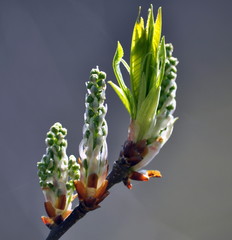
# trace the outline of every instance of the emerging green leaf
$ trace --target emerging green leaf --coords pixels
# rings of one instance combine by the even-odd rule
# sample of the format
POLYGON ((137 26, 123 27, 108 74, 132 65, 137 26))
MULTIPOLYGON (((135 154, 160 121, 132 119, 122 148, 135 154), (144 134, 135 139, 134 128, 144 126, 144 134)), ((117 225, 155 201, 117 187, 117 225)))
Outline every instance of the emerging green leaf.
POLYGON ((145 99, 142 103, 140 108, 137 113, 136 121, 139 126, 140 126, 139 133, 137 136, 137 141, 144 139, 151 126, 152 122, 153 123, 155 124, 153 120, 154 120, 156 111, 158 106, 159 101, 160 91, 161 88, 156 88, 156 86, 153 86, 153 87, 146 98, 145 99))
POLYGON ((122 58, 124 55, 124 51, 119 41, 117 47, 114 57, 113 62, 113 69, 119 85, 120 89, 114 84, 112 83, 110 84, 116 92, 122 101, 124 105, 133 119, 134 115, 135 115, 135 106, 133 97, 129 88, 126 86, 121 73, 120 66, 121 61, 127 70, 128 71, 130 71, 130 68, 126 62, 122 58))
POLYGON ((127 91, 127 88, 124 82, 123 77, 121 73, 120 66, 120 64, 124 55, 124 52, 122 47, 119 41, 117 47, 114 57, 113 62, 113 69, 119 85, 120 87, 124 92, 127 91))
MULTIPOLYGON (((138 97, 140 84, 144 62, 144 60, 146 53, 147 49, 146 42, 146 34, 144 28, 144 21, 142 17, 138 16, 138 18, 135 24, 132 36, 131 46, 130 61, 130 78, 132 93, 134 98, 135 104, 138 102, 138 97)), ((140 16, 140 12, 139 10, 139 14, 140 16)))
POLYGON ((123 90, 111 81, 108 81, 108 82, 117 94, 120 99, 130 115, 132 114, 131 112, 130 103, 126 95, 125 96, 125 92, 123 92, 123 90))
POLYGON ((132 36, 130 56, 130 67, 123 59, 124 52, 119 42, 113 61, 113 68, 119 85, 109 82, 125 106, 131 117, 131 123, 129 129, 128 140, 135 142, 146 140, 149 145, 154 143, 154 149, 159 149, 170 136, 174 121, 172 114, 175 109, 175 92, 176 86, 175 81, 170 81, 176 76, 174 67, 169 68, 172 62, 172 50, 171 45, 166 45, 164 36, 161 39, 162 23, 162 11, 160 7, 155 20, 153 13, 153 6, 151 5, 148 14, 146 25, 144 27, 144 21, 140 14, 141 8, 139 8, 139 13, 135 23, 132 36), (130 74, 130 84, 131 90, 128 89, 124 82, 120 69, 121 61, 130 74))

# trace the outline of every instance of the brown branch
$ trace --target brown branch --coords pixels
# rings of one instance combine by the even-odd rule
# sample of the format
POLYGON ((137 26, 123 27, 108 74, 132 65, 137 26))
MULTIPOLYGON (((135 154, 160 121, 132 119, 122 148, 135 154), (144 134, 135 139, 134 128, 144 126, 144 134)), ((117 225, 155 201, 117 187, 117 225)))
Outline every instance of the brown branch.
MULTIPOLYGON (((146 147, 143 143, 141 145, 141 142, 136 144, 130 141, 126 141, 123 146, 123 150, 121 152, 118 160, 114 162, 113 169, 109 174, 107 178, 108 182, 107 191, 113 186, 118 183, 123 182, 126 184, 129 176, 131 167, 141 160, 141 155, 144 151, 146 147)), ((50 232, 46 240, 57 240, 70 228, 90 211, 95 210, 89 208, 81 201, 79 204, 65 220, 61 223, 52 227, 50 232)))
POLYGON ((69 216, 69 217, 65 219, 65 221, 60 224, 53 227, 52 228, 46 240, 56 240, 58 239, 70 228, 80 219, 86 215, 89 210, 87 210, 85 206, 81 203, 76 207, 69 216))

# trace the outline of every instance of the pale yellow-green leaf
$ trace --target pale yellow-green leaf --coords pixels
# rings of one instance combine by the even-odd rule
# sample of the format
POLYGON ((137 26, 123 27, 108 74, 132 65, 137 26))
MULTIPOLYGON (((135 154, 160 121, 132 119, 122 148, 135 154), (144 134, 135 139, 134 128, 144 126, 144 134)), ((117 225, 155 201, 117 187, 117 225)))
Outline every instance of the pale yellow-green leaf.
POLYGON ((130 67, 124 59, 122 57, 121 61, 124 66, 129 74, 130 74, 130 67))
POLYGON ((144 55, 145 57, 146 51, 146 39, 144 27, 144 22, 142 17, 138 16, 138 19, 135 24, 132 36, 131 46, 130 61, 130 78, 132 93, 134 97, 135 102, 139 101, 138 100, 138 94, 140 83, 143 65, 144 55))
POLYGON ((140 127, 140 131, 138 137, 138 141, 142 139, 145 133, 149 130, 158 106, 159 99, 161 87, 157 88, 156 87, 155 85, 150 91, 146 98, 142 103, 140 108, 137 113, 136 120, 140 127))
POLYGON ((157 79, 156 86, 157 87, 161 86, 165 70, 166 60, 166 54, 165 41, 165 37, 163 37, 161 41, 160 45, 158 49, 157 59, 157 63, 159 60, 159 66, 157 79))
POLYGON ((122 102, 125 107, 131 116, 131 110, 130 103, 126 95, 122 89, 111 81, 108 81, 108 82, 114 90, 122 102))
POLYGON ((127 88, 124 82, 122 74, 121 75, 120 65, 123 55, 124 57, 124 52, 122 47, 120 43, 121 42, 118 42, 117 47, 113 60, 113 69, 119 85, 121 89, 125 92, 127 88))
POLYGON ((160 42, 162 27, 162 11, 161 6, 158 10, 158 12, 154 26, 153 38, 152 42, 154 51, 156 54, 157 50, 158 46, 159 46, 160 42))
POLYGON ((143 72, 141 79, 141 83, 139 88, 139 92, 138 99, 137 109, 140 109, 142 103, 146 97, 147 85, 146 77, 144 73, 143 72))
POLYGON ((149 41, 149 53, 147 58, 146 67, 145 72, 146 70, 147 79, 148 83, 147 84, 148 91, 153 88, 154 85, 157 85, 158 77, 159 76, 157 76, 160 63, 160 60, 158 56, 157 58, 157 54, 158 48, 160 44, 161 33, 162 23, 162 15, 161 8, 159 8, 156 19, 154 23, 153 9, 151 4, 151 8, 149 11, 149 15, 146 29, 147 39, 148 43, 149 41))
POLYGON ((150 42, 152 41, 154 29, 154 18, 153 11, 153 7, 152 4, 148 11, 148 16, 146 26, 146 33, 147 41, 150 42))

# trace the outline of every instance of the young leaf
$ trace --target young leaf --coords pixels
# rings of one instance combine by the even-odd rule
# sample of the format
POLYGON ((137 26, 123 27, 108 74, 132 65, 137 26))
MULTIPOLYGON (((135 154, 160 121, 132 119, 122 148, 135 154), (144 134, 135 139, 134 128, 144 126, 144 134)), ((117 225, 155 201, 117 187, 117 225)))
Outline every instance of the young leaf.
POLYGON ((137 103, 138 99, 139 90, 142 72, 144 58, 146 54, 147 49, 146 40, 146 36, 144 28, 144 22, 142 17, 140 17, 140 12, 139 10, 139 15, 135 24, 132 36, 131 48, 130 59, 130 77, 132 93, 134 97, 135 103, 137 103))
POLYGON ((140 108, 142 103, 146 97, 146 92, 147 86, 146 77, 144 73, 143 74, 141 78, 141 82, 139 90, 138 102, 137 107, 138 111, 140 108))
POLYGON ((114 72, 118 82, 119 86, 119 87, 116 85, 112 83, 110 83, 110 84, 116 92, 120 98, 126 108, 130 114, 132 118, 134 118, 136 110, 135 111, 135 106, 134 99, 129 89, 125 84, 121 73, 120 66, 121 61, 127 70, 128 71, 130 71, 130 67, 128 65, 122 58, 124 54, 123 49, 119 41, 117 47, 114 57, 113 62, 113 66, 114 72))
POLYGON ((125 107, 129 113, 131 115, 132 115, 130 103, 125 93, 124 91, 123 93, 123 90, 111 81, 108 81, 108 82, 117 94, 120 99, 125 107))
POLYGON ((166 62, 166 54, 165 41, 165 37, 162 37, 162 39, 160 45, 158 49, 157 58, 157 62, 159 62, 158 67, 160 68, 158 69, 157 70, 158 74, 157 78, 156 87, 157 87, 161 86, 164 74, 166 62))
POLYGON ((124 66, 130 75, 130 67, 124 59, 121 59, 121 61, 124 66))
POLYGON ((159 8, 156 19, 154 23, 153 8, 152 4, 150 10, 149 8, 149 13, 147 22, 146 31, 147 39, 149 46, 148 54, 146 62, 146 69, 145 69, 148 80, 147 88, 148 93, 153 87, 157 81, 157 77, 153 76, 157 76, 158 72, 159 64, 159 58, 157 57, 158 53, 158 48, 160 44, 161 33, 162 23, 162 13, 161 8, 159 8))
POLYGON ((150 125, 153 119, 156 112, 158 106, 160 93, 161 87, 156 88, 154 85, 145 99, 142 103, 140 108, 137 113, 136 120, 140 126, 140 132, 139 132, 137 141, 141 140, 150 127, 150 125))
POLYGON ((121 42, 118 42, 117 47, 113 60, 113 69, 119 85, 123 92, 126 93, 127 89, 128 89, 125 84, 122 76, 120 68, 120 64, 122 60, 123 55, 124 57, 124 52, 122 47, 120 43, 121 42))
POLYGON ((156 52, 160 43, 161 34, 162 28, 162 11, 161 6, 158 10, 158 12, 154 26, 153 38, 152 42, 153 44, 153 48, 155 52, 156 52))

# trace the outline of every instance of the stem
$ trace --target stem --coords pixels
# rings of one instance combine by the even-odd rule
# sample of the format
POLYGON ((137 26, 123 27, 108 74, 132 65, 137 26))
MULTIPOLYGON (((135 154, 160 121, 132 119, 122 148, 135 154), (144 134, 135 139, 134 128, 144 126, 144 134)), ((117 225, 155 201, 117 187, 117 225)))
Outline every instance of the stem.
POLYGON ((86 215, 89 210, 80 202, 79 206, 76 207, 69 216, 69 217, 65 219, 65 221, 58 225, 52 228, 46 240, 57 240, 70 228, 80 219, 86 215))

